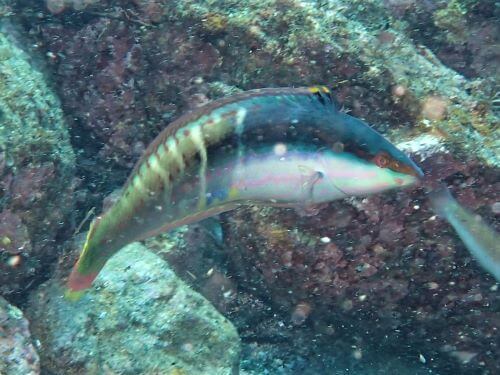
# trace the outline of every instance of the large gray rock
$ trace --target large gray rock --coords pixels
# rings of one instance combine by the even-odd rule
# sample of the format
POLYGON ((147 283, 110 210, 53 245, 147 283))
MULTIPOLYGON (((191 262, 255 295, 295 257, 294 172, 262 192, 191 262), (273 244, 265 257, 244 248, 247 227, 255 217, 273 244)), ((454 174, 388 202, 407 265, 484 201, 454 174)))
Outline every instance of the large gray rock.
MULTIPOLYGON (((60 103, 31 56, 18 46, 24 43, 16 41, 12 27, 7 25, 0 17, 0 295, 18 294, 25 291, 48 265, 54 262, 58 249, 54 240, 72 222, 73 202, 74 155, 65 121, 60 107, 60 103)), ((0 2, 0 15, 2 10, 0 2)))
POLYGON ((0 297, 0 375, 35 375, 40 373, 39 358, 32 344, 27 321, 19 309, 11 305, 4 299, 0 297))
POLYGON ((59 282, 49 281, 32 294, 27 312, 33 324, 33 335, 42 342, 41 359, 43 368, 58 374, 185 374, 204 374, 223 375, 237 372, 240 344, 238 335, 232 324, 217 312, 213 306, 179 279, 164 261, 139 244, 132 244, 122 250, 111 259, 96 280, 93 287, 83 298, 76 302, 67 301, 63 296, 64 289, 59 282))

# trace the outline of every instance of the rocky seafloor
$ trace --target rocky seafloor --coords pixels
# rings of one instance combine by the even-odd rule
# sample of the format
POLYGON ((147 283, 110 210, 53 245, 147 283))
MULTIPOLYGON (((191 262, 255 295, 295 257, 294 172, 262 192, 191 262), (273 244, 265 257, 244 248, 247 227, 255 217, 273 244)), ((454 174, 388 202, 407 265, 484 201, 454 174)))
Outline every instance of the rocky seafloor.
POLYGON ((332 203, 310 218, 291 210, 249 207, 125 248, 108 264, 90 292, 76 304, 63 299, 62 284, 78 254, 81 237, 91 216, 101 211, 104 199, 120 186, 149 141, 177 115, 214 99, 250 88, 323 84, 333 88, 343 109, 367 121, 412 155, 428 174, 445 182, 460 201, 498 229, 500 215, 498 72, 500 8, 497 1, 333 0, 329 1, 261 0, 244 1, 88 0, 0 1, 0 335, 0 374, 317 374, 495 374, 500 372, 500 286, 472 258, 450 227, 432 211, 422 188, 332 203))

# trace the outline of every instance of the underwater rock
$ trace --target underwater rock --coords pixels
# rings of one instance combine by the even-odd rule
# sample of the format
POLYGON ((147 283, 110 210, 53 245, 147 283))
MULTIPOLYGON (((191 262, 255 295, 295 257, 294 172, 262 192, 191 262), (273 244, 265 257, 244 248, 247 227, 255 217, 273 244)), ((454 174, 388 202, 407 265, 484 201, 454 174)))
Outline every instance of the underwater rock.
POLYGON ((20 310, 10 304, 0 296, 0 374, 5 375, 35 375, 40 374, 39 357, 31 342, 31 338, 27 321, 20 310))
POLYGON ((467 77, 479 77, 486 78, 498 76, 500 69, 497 64, 490 63, 499 59, 500 29, 498 22, 498 4, 493 0, 474 1, 462 0, 455 0, 444 2, 436 0, 419 1, 411 0, 399 1, 385 0, 386 7, 394 17, 407 23, 407 30, 415 41, 428 45, 442 62, 467 77))
POLYGON ((55 259, 57 249, 54 239, 71 219, 74 164, 74 157, 59 101, 46 83, 42 73, 34 66, 33 59, 17 46, 8 34, 0 32, 0 294, 5 296, 21 292, 27 288, 34 277, 39 276, 42 268, 55 259))
MULTIPOLYGON (((236 289, 236 285, 224 266, 227 260, 227 254, 223 249, 224 243, 221 224, 218 218, 210 218, 188 226, 182 226, 167 234, 151 238, 146 241, 147 247, 166 260, 178 276, 206 298, 225 316, 232 310, 231 306, 237 297, 236 293, 242 293, 236 289)), ((251 314, 258 314, 257 308, 253 308, 251 314)), ((231 319, 233 322, 234 315, 231 319)))
POLYGON ((79 300, 73 303, 63 298, 64 291, 59 281, 52 280, 42 286, 31 295, 27 314, 31 319, 33 335, 41 342, 41 359, 42 367, 55 373, 76 374, 129 373, 140 374, 232 374, 237 367, 239 356, 239 338, 233 325, 216 311, 205 299, 193 291, 176 276, 166 263, 142 245, 135 243, 125 248, 110 260, 97 278, 93 288, 79 300))

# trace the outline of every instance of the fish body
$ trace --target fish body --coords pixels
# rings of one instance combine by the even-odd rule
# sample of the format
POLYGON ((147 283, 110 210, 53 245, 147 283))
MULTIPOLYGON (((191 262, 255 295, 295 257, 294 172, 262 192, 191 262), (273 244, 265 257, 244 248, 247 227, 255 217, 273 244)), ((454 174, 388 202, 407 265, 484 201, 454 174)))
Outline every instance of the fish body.
POLYGON ((309 208, 318 204, 352 196, 366 195, 415 184, 423 174, 407 156, 364 122, 339 111, 329 90, 323 86, 306 88, 285 88, 253 90, 215 101, 181 117, 168 126, 149 146, 127 180, 120 199, 92 223, 82 253, 69 278, 68 286, 72 292, 88 288, 104 264, 113 254, 128 243, 150 237, 182 225, 192 223, 245 204, 259 204, 290 207, 309 208))

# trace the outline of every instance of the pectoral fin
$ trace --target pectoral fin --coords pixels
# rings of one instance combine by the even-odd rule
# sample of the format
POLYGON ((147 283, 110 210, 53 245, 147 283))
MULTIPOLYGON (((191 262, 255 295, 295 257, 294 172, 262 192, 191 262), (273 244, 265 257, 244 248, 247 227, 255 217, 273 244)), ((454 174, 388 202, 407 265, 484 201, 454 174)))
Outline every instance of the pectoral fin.
POLYGON ((323 173, 306 166, 300 165, 298 167, 302 177, 301 180, 301 202, 296 209, 300 216, 314 216, 319 212, 320 206, 314 203, 314 188, 315 184, 323 178, 323 173))

